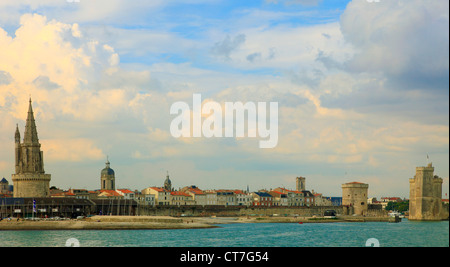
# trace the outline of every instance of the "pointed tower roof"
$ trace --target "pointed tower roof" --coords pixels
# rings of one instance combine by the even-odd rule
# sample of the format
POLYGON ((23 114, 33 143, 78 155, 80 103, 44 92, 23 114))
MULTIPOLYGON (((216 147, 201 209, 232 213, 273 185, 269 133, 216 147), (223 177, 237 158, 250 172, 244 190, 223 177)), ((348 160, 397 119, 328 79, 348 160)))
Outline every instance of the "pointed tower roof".
POLYGON ((15 138, 15 142, 18 143, 20 143, 20 130, 19 132, 18 124, 16 124, 15 138))
POLYGON ((37 143, 39 142, 37 132, 34 116, 32 106, 31 96, 30 98, 29 103, 29 108, 26 123, 24 135, 24 143, 37 143))

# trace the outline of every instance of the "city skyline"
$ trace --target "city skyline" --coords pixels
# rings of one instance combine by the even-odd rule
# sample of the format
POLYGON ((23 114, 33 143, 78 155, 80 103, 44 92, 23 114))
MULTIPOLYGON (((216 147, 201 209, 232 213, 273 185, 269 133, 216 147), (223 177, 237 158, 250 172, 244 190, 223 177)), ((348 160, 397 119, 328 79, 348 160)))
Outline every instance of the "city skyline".
POLYGON ((306 177, 307 188, 328 196, 341 196, 341 184, 356 181, 369 184, 369 197, 397 196, 409 198, 409 181, 418 166, 426 166, 429 159, 443 181, 443 194, 447 194, 449 186, 448 45, 448 2, 439 0, 423 1, 274 1, 177 0, 171 1, 92 1, 68 2, 64 0, 16 1, 0 2, 0 175, 9 181, 14 169, 14 131, 17 125, 23 133, 30 95, 45 161, 45 171, 52 174, 51 187, 99 189, 100 173, 108 156, 116 175, 116 188, 142 189, 151 186, 162 186, 168 169, 174 188, 195 185, 203 189, 267 189, 279 187, 295 188, 295 177, 306 177), (204 101, 229 102, 277 102, 279 110, 278 145, 271 149, 260 149, 255 138, 174 138, 170 133, 170 123, 176 117, 170 114, 170 106, 177 101, 192 103, 193 94, 201 94, 204 101))

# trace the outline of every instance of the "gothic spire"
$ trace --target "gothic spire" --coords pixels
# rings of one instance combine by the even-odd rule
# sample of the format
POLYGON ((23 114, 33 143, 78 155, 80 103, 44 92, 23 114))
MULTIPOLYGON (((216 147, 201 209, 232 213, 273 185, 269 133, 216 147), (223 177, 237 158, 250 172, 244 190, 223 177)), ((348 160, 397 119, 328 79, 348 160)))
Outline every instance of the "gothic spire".
POLYGON ((16 143, 20 143, 20 132, 18 126, 18 124, 16 124, 15 140, 16 143))
POLYGON ((24 143, 37 143, 39 142, 37 132, 34 116, 33 112, 32 105, 31 97, 30 96, 29 105, 28 115, 27 117, 24 135, 24 143))

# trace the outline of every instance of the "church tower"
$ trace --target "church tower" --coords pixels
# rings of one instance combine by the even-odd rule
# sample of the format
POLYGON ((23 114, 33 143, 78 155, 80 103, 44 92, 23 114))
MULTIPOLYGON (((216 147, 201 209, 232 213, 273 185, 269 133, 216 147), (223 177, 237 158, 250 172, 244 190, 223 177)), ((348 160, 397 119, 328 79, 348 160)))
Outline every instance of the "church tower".
POLYGON ((115 190, 115 174, 114 170, 110 168, 110 163, 108 159, 107 159, 105 168, 101 171, 101 190, 115 190))
POLYGON ((165 179, 164 185, 164 189, 165 189, 170 192, 172 191, 172 184, 170 179, 169 176, 168 172, 167 171, 166 181, 165 179))
POLYGON ((20 139, 20 133, 17 124, 15 135, 15 174, 12 175, 12 179, 14 186, 13 197, 50 197, 49 186, 51 178, 51 174, 45 174, 43 158, 43 153, 40 149, 41 145, 39 142, 32 106, 31 97, 29 103, 29 108, 26 123, 23 141, 21 144, 20 139))

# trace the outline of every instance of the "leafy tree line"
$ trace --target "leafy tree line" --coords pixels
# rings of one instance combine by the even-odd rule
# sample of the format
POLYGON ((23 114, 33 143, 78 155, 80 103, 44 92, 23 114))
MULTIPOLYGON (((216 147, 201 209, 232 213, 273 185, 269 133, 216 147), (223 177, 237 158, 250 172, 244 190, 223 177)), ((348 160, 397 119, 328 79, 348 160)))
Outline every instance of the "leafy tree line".
POLYGON ((385 209, 389 211, 392 210, 394 210, 400 212, 404 212, 409 210, 409 200, 405 200, 407 201, 395 202, 388 202, 388 204, 385 209))

